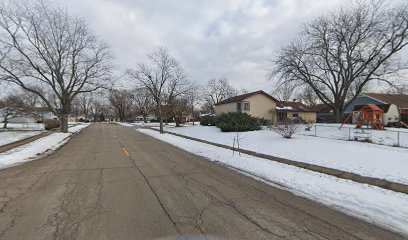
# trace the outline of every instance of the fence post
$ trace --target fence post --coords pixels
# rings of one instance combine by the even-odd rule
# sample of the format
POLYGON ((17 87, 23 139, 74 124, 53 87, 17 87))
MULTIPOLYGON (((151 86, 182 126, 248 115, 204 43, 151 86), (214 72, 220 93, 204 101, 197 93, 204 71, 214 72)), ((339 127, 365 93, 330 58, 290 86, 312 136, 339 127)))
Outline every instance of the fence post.
POLYGON ((397 146, 400 147, 400 131, 397 131, 397 146))
POLYGON ((315 132, 314 136, 317 137, 317 125, 315 125, 315 132))
POLYGON ((348 138, 349 142, 351 139, 351 128, 347 128, 349 129, 348 133, 349 131, 348 138))

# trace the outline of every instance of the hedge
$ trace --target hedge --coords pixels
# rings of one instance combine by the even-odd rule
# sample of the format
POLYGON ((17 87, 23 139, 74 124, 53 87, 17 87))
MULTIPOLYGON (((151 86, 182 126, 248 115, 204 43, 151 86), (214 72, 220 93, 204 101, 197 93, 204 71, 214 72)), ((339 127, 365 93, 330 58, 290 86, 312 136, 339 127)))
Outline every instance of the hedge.
POLYGON ((232 132, 239 131, 237 132, 251 131, 260 130, 261 126, 257 118, 255 118, 246 113, 234 112, 230 112, 228 113, 224 113, 216 117, 216 126, 221 129, 222 132, 232 132))
POLYGON ((207 126, 215 126, 216 124, 216 117, 214 116, 206 116, 202 117, 202 118, 200 122, 200 125, 207 126))

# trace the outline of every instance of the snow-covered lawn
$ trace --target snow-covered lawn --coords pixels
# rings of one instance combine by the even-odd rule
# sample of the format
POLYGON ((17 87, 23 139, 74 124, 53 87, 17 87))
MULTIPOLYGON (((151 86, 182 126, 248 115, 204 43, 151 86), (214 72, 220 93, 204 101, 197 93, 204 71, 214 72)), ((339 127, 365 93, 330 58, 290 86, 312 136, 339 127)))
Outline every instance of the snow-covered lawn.
POLYGON ((140 122, 130 123, 130 124, 134 126, 145 127, 153 127, 158 126, 161 124, 157 122, 150 122, 146 123, 142 121, 138 121, 140 122))
MULTIPOLYGON (((399 183, 408 184, 408 149, 351 141, 346 141, 322 138, 300 135, 296 135, 294 139, 285 139, 271 130, 259 130, 261 131, 247 132, 239 134, 242 139, 240 144, 243 149, 255 151, 261 153, 283 158, 327 167, 346 171, 366 176, 385 179, 399 183)), ((235 133, 223 133, 216 127, 199 126, 179 127, 181 128, 167 127, 165 130, 221 144, 232 146, 235 133)))
POLYGON ((52 151, 58 148, 67 142, 70 136, 75 133, 90 125, 88 124, 79 124, 69 129, 69 133, 54 133, 29 143, 0 154, 0 169, 16 165, 28 161, 33 160, 45 152, 52 151))
POLYGON ((392 146, 396 146, 398 145, 402 147, 408 148, 408 129, 398 128, 386 128, 386 130, 359 129, 355 129, 355 125, 344 125, 340 130, 339 128, 341 124, 313 124, 311 131, 306 131, 303 125, 299 130, 299 134, 314 136, 325 138, 346 140, 350 140, 354 139, 354 136, 359 134, 359 132, 361 136, 361 131, 366 132, 370 137, 371 143, 392 146))
POLYGON ((115 123, 118 124, 122 126, 131 127, 135 126, 129 123, 117 122, 115 123))
POLYGON ((4 145, 17 141, 33 136, 43 133, 40 131, 0 131, 0 146, 4 145))
MULTIPOLYGON (((282 185, 295 194, 317 201, 335 208, 339 210, 377 224, 400 232, 408 236, 408 195, 387 190, 372 186, 338 178, 283 164, 243 154, 241 156, 235 155, 229 150, 167 134, 160 134, 155 131, 147 129, 138 129, 136 130, 181 148, 185 150, 204 157, 212 161, 216 161, 242 171, 250 176, 278 187, 282 185)), ((217 135, 220 141, 219 134, 210 127, 191 127, 187 128, 177 128, 176 131, 199 131, 207 137, 211 135, 217 135)), ((268 134, 264 137, 270 138, 269 143, 271 148, 275 148, 273 142, 275 142, 273 135, 268 134)), ((247 138, 253 138, 249 134, 247 138)), ((261 131, 259 133, 265 134, 261 131)))
MULTIPOLYGON (((7 126, 8 129, 13 129, 30 130, 45 130, 45 125, 42 123, 8 123, 7 126)), ((2 127, 2 124, 1 125, 2 127)))

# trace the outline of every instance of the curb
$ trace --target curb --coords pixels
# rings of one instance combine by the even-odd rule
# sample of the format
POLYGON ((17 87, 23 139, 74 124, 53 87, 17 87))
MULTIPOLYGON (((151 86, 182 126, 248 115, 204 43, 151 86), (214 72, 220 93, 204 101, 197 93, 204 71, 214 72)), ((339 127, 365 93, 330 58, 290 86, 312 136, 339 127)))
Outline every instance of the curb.
MULTIPOLYGON (((253 151, 242 149, 240 149, 240 152, 249 155, 285 164, 293 166, 328 175, 334 176, 338 178, 349 180, 360 183, 366 184, 401 193, 408 194, 408 185, 403 184, 389 181, 388 180, 368 177, 353 173, 331 168, 316 165, 294 161, 265 154, 260 153, 253 151)), ((179 134, 166 131, 164 131, 165 133, 195 141, 219 147, 230 150, 233 150, 233 148, 229 146, 221 144, 215 143, 200 139, 179 134)), ((159 131, 159 130, 152 128, 147 128, 155 131, 159 131)))

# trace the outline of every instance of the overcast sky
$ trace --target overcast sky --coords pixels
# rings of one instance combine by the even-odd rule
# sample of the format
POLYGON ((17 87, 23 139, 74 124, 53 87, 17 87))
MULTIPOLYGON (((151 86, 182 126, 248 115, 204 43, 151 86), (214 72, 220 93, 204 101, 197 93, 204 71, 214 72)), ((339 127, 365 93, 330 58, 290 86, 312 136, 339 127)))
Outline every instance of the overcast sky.
POLYGON ((159 46, 166 46, 171 54, 177 58, 185 68, 191 80, 204 82, 211 78, 226 77, 236 89, 258 90, 263 89, 269 91, 273 88, 265 77, 269 59, 274 51, 295 37, 301 26, 305 22, 332 9, 337 8, 347 1, 337 0, 269 0, 260 1, 242 0, 140 0, 58 0, 61 4, 65 6, 73 13, 86 19, 95 32, 111 44, 116 58, 117 65, 124 69, 134 66, 138 61, 142 61, 146 54, 159 46))

